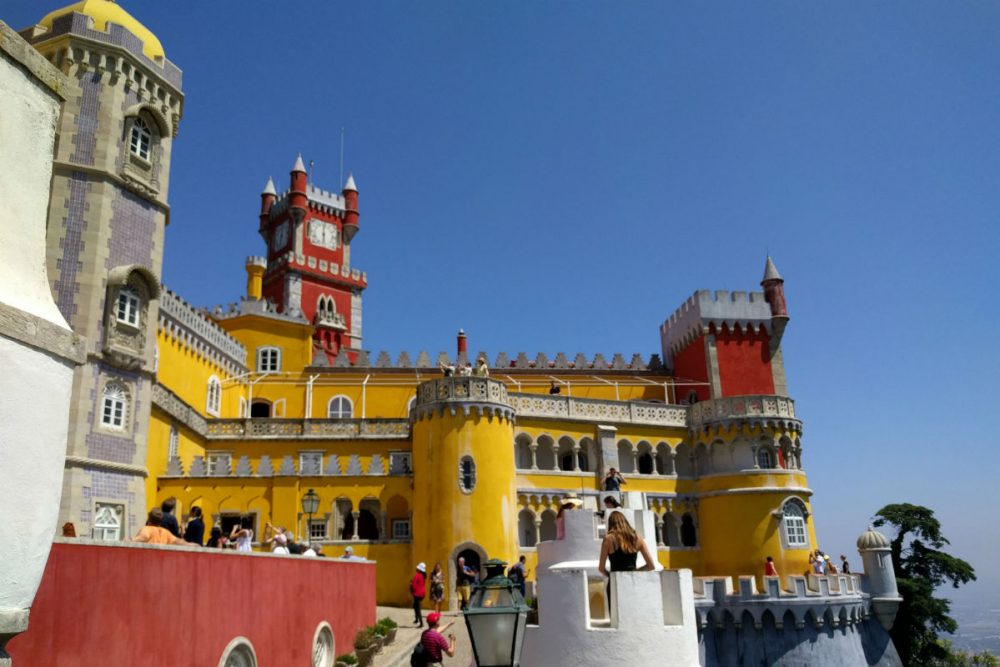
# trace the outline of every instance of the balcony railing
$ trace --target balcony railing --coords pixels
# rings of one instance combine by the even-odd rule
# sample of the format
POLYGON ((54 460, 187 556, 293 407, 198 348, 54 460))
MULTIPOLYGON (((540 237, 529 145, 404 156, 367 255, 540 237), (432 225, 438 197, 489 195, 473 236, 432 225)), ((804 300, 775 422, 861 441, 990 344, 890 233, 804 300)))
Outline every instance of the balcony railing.
POLYGON ((740 421, 785 422, 801 426, 801 422, 797 419, 793 400, 786 397, 770 395, 750 395, 729 397, 700 402, 690 406, 690 428, 697 428, 704 425, 740 421))
POLYGON ((633 401, 617 401, 520 393, 511 393, 508 400, 520 418, 565 419, 577 421, 602 422, 666 426, 686 428, 688 424, 688 406, 671 405, 633 401))
POLYGON ((408 439, 410 434, 408 419, 305 419, 256 418, 258 419, 220 419, 208 421, 206 429, 208 437, 212 439, 242 439, 246 438, 281 439, 291 438, 300 439, 408 439))

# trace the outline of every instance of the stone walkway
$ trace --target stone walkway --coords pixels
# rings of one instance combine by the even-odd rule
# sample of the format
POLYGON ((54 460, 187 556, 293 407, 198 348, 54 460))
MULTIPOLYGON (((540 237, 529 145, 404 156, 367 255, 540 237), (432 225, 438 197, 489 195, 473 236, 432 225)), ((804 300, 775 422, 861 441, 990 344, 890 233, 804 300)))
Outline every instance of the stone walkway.
MULTIPOLYGON (((379 607, 377 609, 377 618, 388 616, 399 624, 395 641, 390 645, 383 648, 375 657, 371 667, 408 667, 410 656, 422 632, 426 627, 426 620, 424 628, 418 628, 413 624, 413 608, 379 607)), ((455 634, 457 642, 455 658, 445 656, 444 663, 446 667, 475 667, 472 649, 469 642, 464 618, 451 612, 444 612, 442 616, 442 625, 454 621, 453 625, 444 632, 445 636, 450 633, 455 634)), ((344 653, 350 646, 349 642, 342 648, 338 645, 338 653, 344 653)), ((425 608, 424 613, 425 620, 428 612, 425 608)))

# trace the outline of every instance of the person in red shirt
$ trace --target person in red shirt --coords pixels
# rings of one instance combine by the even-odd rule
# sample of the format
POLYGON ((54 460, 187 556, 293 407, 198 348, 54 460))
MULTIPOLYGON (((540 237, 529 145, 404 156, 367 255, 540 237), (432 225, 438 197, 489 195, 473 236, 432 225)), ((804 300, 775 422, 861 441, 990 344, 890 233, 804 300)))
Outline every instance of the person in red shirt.
POLYGON ((764 576, 779 576, 778 572, 771 556, 767 556, 764 569, 764 576))
POLYGON ((418 627, 422 627, 423 623, 422 610, 422 602, 426 594, 426 566, 424 562, 420 562, 416 567, 416 571, 410 582, 409 589, 413 599, 413 607, 415 615, 415 623, 418 627))
POLYGON ((448 629, 455 621, 451 621, 438 630, 441 614, 437 612, 432 612, 427 616, 428 629, 423 632, 420 642, 429 655, 431 665, 441 664, 443 660, 443 654, 454 657, 456 645, 456 639, 454 634, 449 634, 447 640, 442 633, 448 629))

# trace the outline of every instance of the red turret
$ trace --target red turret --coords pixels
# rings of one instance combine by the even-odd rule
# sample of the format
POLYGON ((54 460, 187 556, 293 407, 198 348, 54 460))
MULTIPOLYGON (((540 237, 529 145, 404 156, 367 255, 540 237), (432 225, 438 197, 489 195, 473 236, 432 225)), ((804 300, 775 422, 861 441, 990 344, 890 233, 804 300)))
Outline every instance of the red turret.
POLYGON ((289 210, 296 223, 300 222, 303 218, 307 209, 307 185, 308 177, 300 153, 290 174, 289 210))
POLYGON ((261 203, 260 222, 259 229, 262 231, 267 227, 270 211, 276 199, 276 192, 273 180, 270 176, 261 195, 261 203))
POLYGON ((457 336, 457 357, 460 359, 467 358, 467 338, 465 333, 463 329, 460 329, 457 336))
POLYGON ((789 318, 783 288, 783 280, 777 270, 770 256, 767 256, 764 276, 760 284, 764 289, 765 299, 770 306, 772 319, 779 319, 783 318, 786 322, 789 318))
POLYGON ((350 175, 344 187, 342 192, 345 202, 345 214, 343 226, 343 233, 346 244, 350 242, 359 229, 358 221, 359 217, 358 208, 358 192, 352 175, 350 175))

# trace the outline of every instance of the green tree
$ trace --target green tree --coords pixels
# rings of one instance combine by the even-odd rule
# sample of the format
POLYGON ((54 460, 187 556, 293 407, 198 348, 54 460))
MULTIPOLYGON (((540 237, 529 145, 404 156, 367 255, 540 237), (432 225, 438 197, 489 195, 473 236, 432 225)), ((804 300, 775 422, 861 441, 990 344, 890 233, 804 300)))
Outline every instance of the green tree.
POLYGON ((977 653, 955 650, 949 640, 940 640, 939 643, 943 649, 947 652, 947 656, 942 659, 936 659, 929 663, 927 667, 1000 667, 1000 660, 988 651, 982 651, 977 653))
POLYGON ((890 541, 898 589, 903 598, 890 635, 905 665, 929 665, 948 658, 952 652, 938 640, 939 633, 953 633, 958 627, 956 621, 948 615, 950 611, 950 600, 934 597, 935 589, 949 582, 955 588, 976 579, 974 570, 970 564, 941 550, 948 542, 941 532, 941 527, 932 510, 916 505, 903 503, 886 505, 876 514, 875 527, 889 524, 895 528, 897 535, 890 541))

